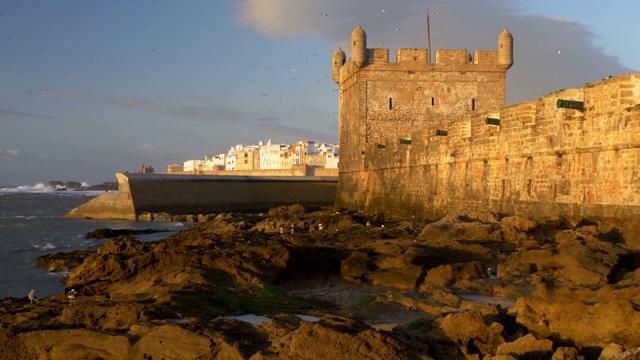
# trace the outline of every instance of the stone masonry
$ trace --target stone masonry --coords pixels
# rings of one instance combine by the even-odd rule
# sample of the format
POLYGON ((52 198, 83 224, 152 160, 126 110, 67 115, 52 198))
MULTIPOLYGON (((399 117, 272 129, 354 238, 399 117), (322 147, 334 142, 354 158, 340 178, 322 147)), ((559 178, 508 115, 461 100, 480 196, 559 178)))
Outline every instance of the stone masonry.
MULTIPOLYGON (((388 214, 436 220, 447 215, 486 210, 540 218, 562 215, 579 217, 619 219, 640 218, 640 73, 607 78, 582 88, 562 90, 531 101, 504 107, 504 84, 506 69, 502 71, 494 60, 494 70, 488 66, 470 75, 472 63, 442 65, 446 71, 429 70, 439 64, 418 63, 412 67, 400 64, 398 70, 386 65, 376 68, 375 62, 358 68, 354 60, 344 61, 336 77, 340 90, 340 144, 341 152, 340 177, 336 205, 366 211, 381 211, 388 214), (558 100, 582 101, 583 110, 559 107, 558 100), (435 113, 431 111, 431 95, 445 105, 445 110, 435 113), (420 77, 437 84, 422 85, 412 80, 420 77)), ((496 55, 485 53, 484 58, 493 59, 496 55)), ((449 58, 456 53, 446 52, 449 58)), ((334 53, 334 71, 337 57, 334 53)))

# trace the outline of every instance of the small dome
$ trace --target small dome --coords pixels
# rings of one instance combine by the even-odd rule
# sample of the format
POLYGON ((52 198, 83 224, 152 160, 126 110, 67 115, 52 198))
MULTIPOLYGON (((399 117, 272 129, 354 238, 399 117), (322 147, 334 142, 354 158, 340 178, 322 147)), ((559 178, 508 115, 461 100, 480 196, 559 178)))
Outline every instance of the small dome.
POLYGON ((342 50, 340 46, 333 52, 332 59, 334 60, 338 60, 342 59, 344 64, 344 59, 346 59, 346 55, 345 54, 342 50))
POLYGON ((358 26, 353 30, 352 35, 352 39, 366 39, 366 34, 364 30, 362 28, 360 24, 358 24, 358 26))
POLYGON ((512 35, 508 30, 506 27, 505 27, 503 31, 499 36, 499 40, 513 40, 513 36, 512 35))

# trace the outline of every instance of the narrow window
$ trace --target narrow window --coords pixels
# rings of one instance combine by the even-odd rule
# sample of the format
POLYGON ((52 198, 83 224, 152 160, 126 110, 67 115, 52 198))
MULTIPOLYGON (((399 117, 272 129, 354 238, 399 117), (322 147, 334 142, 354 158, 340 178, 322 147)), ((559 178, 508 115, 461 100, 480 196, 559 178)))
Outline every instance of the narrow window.
POLYGON ((392 110, 392 98, 389 98, 389 110, 392 110))
POLYGON ((435 99, 433 96, 431 99, 431 105, 434 106, 435 104, 435 99))
POLYGON ((472 110, 476 110, 475 107, 475 99, 472 99, 472 104, 471 102, 472 107, 472 110))

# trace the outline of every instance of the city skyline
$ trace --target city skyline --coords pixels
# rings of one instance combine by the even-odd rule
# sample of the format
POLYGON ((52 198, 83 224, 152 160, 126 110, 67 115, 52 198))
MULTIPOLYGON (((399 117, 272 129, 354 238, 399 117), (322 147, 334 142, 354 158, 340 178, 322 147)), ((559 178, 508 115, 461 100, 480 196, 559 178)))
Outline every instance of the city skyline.
POLYGON ((0 117, 3 130, 0 136, 0 185, 21 185, 57 179, 98 183, 113 180, 115 171, 136 170, 141 162, 162 169, 174 159, 188 159, 225 152, 230 144, 246 143, 257 138, 269 138, 288 143, 310 138, 338 144, 337 86, 331 79, 331 54, 339 45, 350 57, 349 41, 352 30, 360 23, 367 34, 367 48, 389 48, 392 55, 399 48, 426 48, 426 8, 430 11, 433 49, 495 50, 498 35, 506 26, 514 37, 514 65, 507 74, 507 105, 529 100, 563 88, 579 87, 609 76, 640 71, 640 51, 627 44, 640 30, 634 29, 631 17, 640 6, 633 1, 621 1, 614 7, 595 1, 536 1, 396 1, 386 0, 341 2, 333 0, 314 1, 258 0, 179 4, 164 0, 131 3, 117 0, 106 3, 63 0, 53 3, 34 1, 0 5, 0 33, 7 48, 1 71, 4 86, 0 90, 0 117))

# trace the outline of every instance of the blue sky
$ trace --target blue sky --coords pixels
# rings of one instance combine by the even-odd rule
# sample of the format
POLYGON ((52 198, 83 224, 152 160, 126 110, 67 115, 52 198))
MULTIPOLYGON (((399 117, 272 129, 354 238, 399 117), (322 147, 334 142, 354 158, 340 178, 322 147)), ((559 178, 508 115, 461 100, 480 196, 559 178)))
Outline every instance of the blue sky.
POLYGON ((82 181, 92 184, 115 180, 114 172, 137 169, 142 162, 164 172, 168 164, 225 152, 234 144, 272 140, 280 144, 309 139, 337 144, 338 132, 336 85, 330 78, 331 53, 340 45, 349 58, 349 37, 359 22, 367 34, 367 47, 389 48, 392 54, 399 48, 427 48, 425 17, 427 7, 430 11, 433 49, 496 50, 497 37, 505 26, 514 36, 514 66, 508 71, 508 104, 530 100, 560 89, 576 87, 610 76, 640 71, 640 51, 635 44, 640 35, 635 17, 640 11, 640 2, 632 0, 606 1, 426 0, 193 0, 187 1, 165 0, 33 0, 11 1, 0 1, 0 39, 3 46, 0 73, 0 185, 30 185, 51 180, 82 181))

